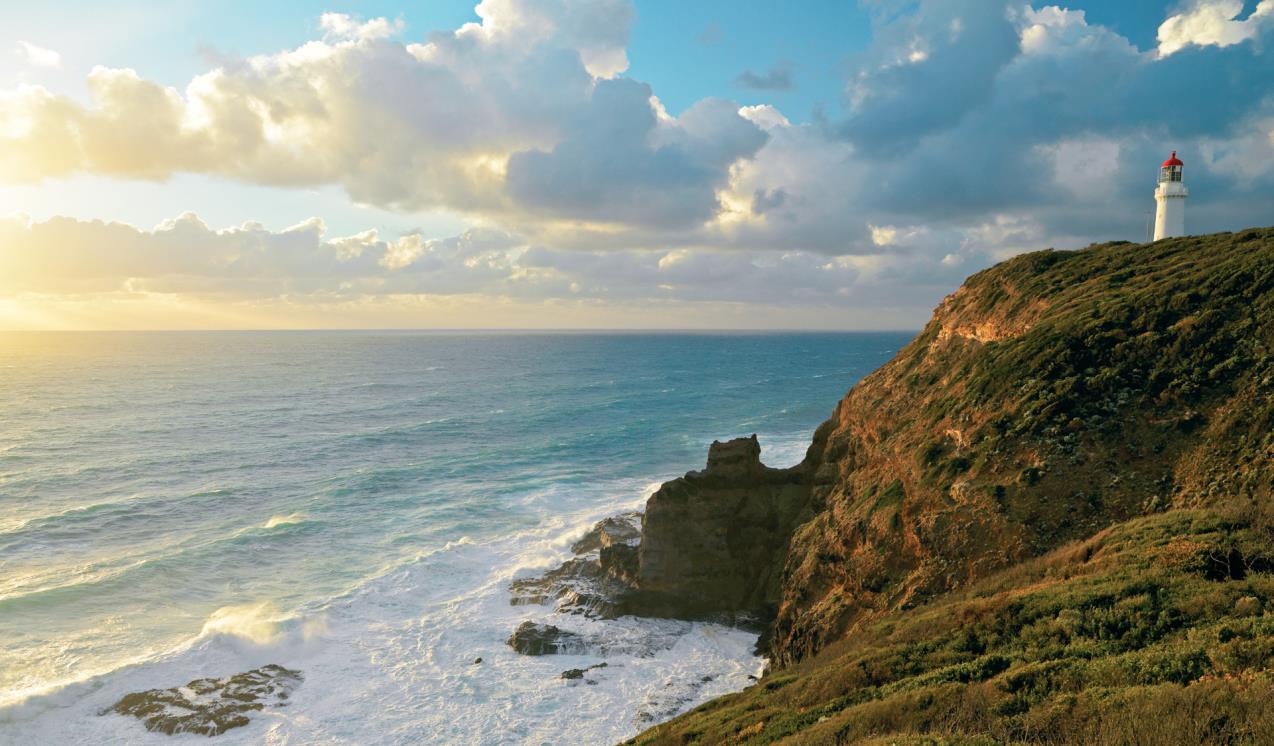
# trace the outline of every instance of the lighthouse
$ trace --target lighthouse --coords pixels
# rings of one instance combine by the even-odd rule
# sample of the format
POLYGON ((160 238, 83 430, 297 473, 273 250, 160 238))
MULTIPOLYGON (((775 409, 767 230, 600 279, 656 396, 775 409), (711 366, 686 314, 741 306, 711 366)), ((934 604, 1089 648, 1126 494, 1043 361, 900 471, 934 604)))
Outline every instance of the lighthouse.
POLYGON ((1185 235, 1185 203, 1189 193, 1183 182, 1183 164, 1175 152, 1161 165, 1155 196, 1157 207, 1154 234, 1154 240, 1185 235))

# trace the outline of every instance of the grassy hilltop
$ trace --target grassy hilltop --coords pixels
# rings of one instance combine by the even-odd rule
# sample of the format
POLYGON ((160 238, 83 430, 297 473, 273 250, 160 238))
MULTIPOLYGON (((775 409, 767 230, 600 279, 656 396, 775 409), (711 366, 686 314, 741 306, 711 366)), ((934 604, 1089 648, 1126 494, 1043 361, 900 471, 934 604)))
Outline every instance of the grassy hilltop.
POLYGON ((803 466, 809 502, 781 554, 781 596, 766 640, 774 669, 747 691, 715 700, 635 738, 633 743, 1274 743, 1274 228, 1139 244, 1117 243, 1023 255, 973 276, 938 308, 932 321, 896 358, 855 386, 818 431, 803 466))

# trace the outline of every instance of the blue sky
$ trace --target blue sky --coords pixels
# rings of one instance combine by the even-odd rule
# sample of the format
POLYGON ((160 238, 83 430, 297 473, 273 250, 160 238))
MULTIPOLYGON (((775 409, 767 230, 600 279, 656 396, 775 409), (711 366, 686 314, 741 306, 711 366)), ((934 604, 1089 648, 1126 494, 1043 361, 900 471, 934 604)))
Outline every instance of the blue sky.
POLYGON ((1156 165, 1174 148, 1187 160, 1188 228, 1201 233, 1268 223, 1274 147, 1270 44, 1274 39, 1274 0, 1140 0, 1025 3, 1005 0, 879 0, 787 3, 645 0, 442 0, 429 2, 70 2, 0 7, 0 222, 10 245, 0 252, 0 326, 149 325, 161 300, 177 325, 394 326, 514 325, 912 327, 968 273, 1020 251, 1141 237, 1156 165))

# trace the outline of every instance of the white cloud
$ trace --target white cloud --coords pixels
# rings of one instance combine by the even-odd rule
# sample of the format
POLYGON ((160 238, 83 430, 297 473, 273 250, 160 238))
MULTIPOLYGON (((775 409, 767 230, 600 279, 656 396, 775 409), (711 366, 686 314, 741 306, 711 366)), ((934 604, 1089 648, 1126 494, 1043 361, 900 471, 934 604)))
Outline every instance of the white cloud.
POLYGON ((0 220, 0 297, 27 294, 156 293, 226 301, 286 298, 296 303, 370 296, 472 296, 548 301, 567 298, 588 298, 607 303, 641 300, 811 305, 853 303, 845 291, 856 286, 859 272, 855 265, 804 252, 753 252, 676 249, 665 251, 568 251, 529 246, 524 239, 498 230, 474 228, 452 237, 427 239, 415 233, 388 240, 374 230, 328 239, 324 222, 316 217, 276 232, 255 223, 215 231, 196 214, 186 213, 144 230, 123 224, 58 218, 32 223, 24 215, 0 220))
POLYGON ((892 244, 896 241, 898 233, 897 229, 893 226, 877 226, 869 224, 872 242, 878 246, 887 246, 892 244))
POLYGON ((790 121, 778 109, 771 105, 764 105, 744 106, 739 109, 739 115, 755 124, 762 129, 767 131, 777 127, 786 127, 791 125, 790 121))
POLYGON ((320 15, 320 25, 329 39, 340 41, 369 41, 388 38, 400 33, 406 25, 400 20, 392 22, 384 18, 377 18, 364 22, 352 16, 343 13, 327 12, 320 15))
POLYGON ((1200 144, 1199 153, 1203 163, 1209 170, 1243 185, 1253 186, 1262 178, 1268 178, 1274 171, 1274 117, 1266 117, 1253 122, 1236 136, 1231 138, 1205 138, 1200 144))
POLYGON ((1105 27, 1087 23, 1085 11, 1065 9, 1058 6, 1047 6, 1037 9, 1026 6, 1014 15, 1018 23, 1022 53, 1028 56, 1058 55, 1077 52, 1095 55, 1110 53, 1135 57, 1138 53, 1135 47, 1125 38, 1105 27))
MULTIPOLYGON (((88 75, 89 106, 34 85, 0 93, 0 180, 37 181, 83 171, 123 178, 159 180, 186 171, 281 187, 340 186, 358 203, 407 212, 441 210, 516 239, 516 246, 470 238, 384 237, 371 231, 321 241, 320 262, 363 267, 367 281, 390 287, 431 267, 510 268, 502 281, 523 287, 546 278, 518 261, 529 252, 572 250, 587 258, 613 251, 633 270, 649 271, 653 256, 677 267, 700 255, 725 263, 719 250, 826 255, 870 257, 872 272, 905 274, 904 262, 947 283, 960 279, 942 270, 942 257, 959 256, 965 269, 996 252, 1140 235, 1140 214, 1149 201, 1144 177, 1171 147, 1205 153, 1190 168, 1243 175, 1256 196, 1269 171, 1244 164, 1265 163, 1268 128, 1253 113, 1271 84, 1252 82, 1251 60, 1241 59, 1222 75, 1184 75, 1187 63, 1259 52, 1258 44, 1166 57, 1140 52, 1127 39, 1070 9, 972 0, 880 1, 871 46, 850 63, 854 110, 840 122, 794 123, 773 106, 704 99, 671 117, 648 84, 621 76, 633 10, 628 0, 484 0, 475 10, 482 21, 412 41, 399 21, 328 14, 320 19, 322 38, 293 49, 221 65, 178 89, 145 79, 132 70, 96 68, 88 75), (1185 88, 1198 105, 1166 119, 1157 105, 1168 85, 1185 88), (965 252, 967 240, 989 242, 983 255, 965 252), (1032 229, 987 230, 1003 221, 1032 229)), ((571 275, 578 294, 627 285, 571 275)), ((1250 29, 1268 15, 1274 0, 1264 0, 1251 18, 1229 21, 1250 29)), ((1219 4, 1192 5, 1181 18, 1219 4)))
POLYGON ((403 22, 327 13, 319 21, 325 37, 294 49, 224 65, 195 78, 182 90, 161 85, 126 69, 94 68, 88 77, 90 107, 33 85, 7 93, 0 117, 0 181, 31 182, 86 171, 110 176, 161 180, 181 171, 211 174, 261 184, 294 187, 340 184, 355 201, 400 210, 442 209, 501 218, 528 231, 552 230, 557 221, 582 221, 609 229, 682 227, 711 220, 717 209, 716 195, 736 160, 748 157, 765 142, 765 135, 730 103, 705 99, 677 117, 661 116, 648 85, 611 77, 626 68, 625 48, 633 14, 628 0, 485 0, 475 8, 483 23, 429 36, 427 43, 399 43, 403 22))
POLYGON ((15 52, 26 64, 35 67, 51 68, 55 69, 61 67, 62 61, 61 55, 56 51, 33 44, 29 42, 20 40, 16 43, 15 52))
POLYGON ((1117 140, 1093 136, 1066 140, 1039 146, 1039 152, 1051 162, 1056 182, 1068 191, 1070 199, 1091 200, 1109 199, 1117 184, 1117 175, 1121 160, 1121 145, 1117 140))
POLYGON ((1157 36, 1159 55, 1166 57, 1190 45, 1223 47, 1241 43, 1255 37, 1262 26, 1274 22, 1274 0, 1261 0, 1248 18, 1240 20, 1238 16, 1243 12, 1243 0, 1197 0, 1184 11, 1168 17, 1159 27, 1157 36))

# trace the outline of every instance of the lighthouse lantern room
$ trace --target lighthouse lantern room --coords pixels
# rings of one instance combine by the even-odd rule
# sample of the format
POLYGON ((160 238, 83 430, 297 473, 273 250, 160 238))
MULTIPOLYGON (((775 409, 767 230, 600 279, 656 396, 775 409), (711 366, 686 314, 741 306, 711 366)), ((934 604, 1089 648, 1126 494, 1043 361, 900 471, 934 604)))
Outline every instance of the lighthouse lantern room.
POLYGON ((1157 205, 1154 234, 1154 240, 1185 235, 1185 201, 1189 194, 1183 182, 1183 164, 1174 151, 1169 159, 1164 162, 1160 168, 1158 184, 1155 193, 1157 205))

